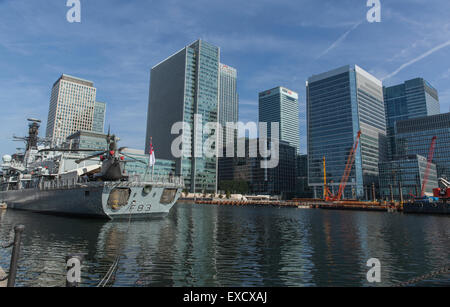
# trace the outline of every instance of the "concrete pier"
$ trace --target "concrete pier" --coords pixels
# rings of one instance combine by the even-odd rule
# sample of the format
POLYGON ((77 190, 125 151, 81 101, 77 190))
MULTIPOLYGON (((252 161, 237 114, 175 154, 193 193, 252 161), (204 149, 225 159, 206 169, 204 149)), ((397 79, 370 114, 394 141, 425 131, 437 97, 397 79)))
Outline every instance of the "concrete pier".
MULTIPOLYGON (((270 206, 277 207, 307 209, 305 208, 318 209, 343 210, 379 211, 392 212, 402 210, 402 205, 384 202, 372 202, 350 201, 343 201, 327 202, 322 200, 306 199, 302 200, 284 201, 243 201, 216 199, 197 199, 193 203, 204 205, 215 205, 238 206, 270 206)), ((180 202, 190 203, 181 199, 180 202)))

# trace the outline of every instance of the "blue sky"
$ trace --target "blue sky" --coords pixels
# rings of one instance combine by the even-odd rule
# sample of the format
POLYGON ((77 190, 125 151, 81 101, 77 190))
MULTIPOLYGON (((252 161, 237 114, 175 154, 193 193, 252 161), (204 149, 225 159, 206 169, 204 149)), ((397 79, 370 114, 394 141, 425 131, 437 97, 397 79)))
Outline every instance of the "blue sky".
MULTIPOLYGON (((450 107, 450 2, 446 0, 382 0, 382 23, 368 23, 366 19, 366 0, 246 0, 135 1, 115 0, 82 0, 81 23, 67 23, 66 18, 66 0, 0 0, 0 103, 1 107, 0 154, 13 152, 23 144, 11 142, 12 135, 26 135, 26 118, 35 117, 44 120, 40 135, 44 136, 51 86, 62 73, 73 75, 94 81, 97 91, 97 100, 108 102, 106 127, 111 123, 112 131, 120 135, 123 147, 144 148, 150 73, 151 67, 196 39, 201 38, 221 47, 221 61, 238 69, 241 121, 257 121, 257 92, 281 85, 300 93, 300 110, 305 108, 305 82, 309 76, 348 64, 357 64, 381 79, 389 75, 384 81, 387 86, 417 77, 424 77, 440 92, 441 112, 448 112, 450 107)), ((304 152, 306 140, 303 115, 301 147, 304 152)))

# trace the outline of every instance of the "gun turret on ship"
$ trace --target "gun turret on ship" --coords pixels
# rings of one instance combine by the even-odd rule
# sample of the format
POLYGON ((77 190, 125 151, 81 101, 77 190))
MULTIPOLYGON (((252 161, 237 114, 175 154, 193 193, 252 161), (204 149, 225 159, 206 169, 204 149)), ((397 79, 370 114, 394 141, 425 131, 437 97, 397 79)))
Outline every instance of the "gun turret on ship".
POLYGON ((125 147, 118 148, 118 138, 108 132, 107 139, 107 150, 101 149, 76 149, 50 148, 39 144, 48 144, 48 140, 38 138, 40 120, 29 119, 29 136, 15 139, 26 141, 26 150, 24 154, 6 155, 3 158, 1 183, 0 188, 0 203, 6 203, 9 208, 44 213, 99 217, 104 218, 139 218, 163 216, 167 215, 180 196, 184 185, 182 178, 171 176, 163 179, 144 181, 135 176, 129 177, 125 169, 125 164, 131 160, 147 164, 124 153, 125 147))

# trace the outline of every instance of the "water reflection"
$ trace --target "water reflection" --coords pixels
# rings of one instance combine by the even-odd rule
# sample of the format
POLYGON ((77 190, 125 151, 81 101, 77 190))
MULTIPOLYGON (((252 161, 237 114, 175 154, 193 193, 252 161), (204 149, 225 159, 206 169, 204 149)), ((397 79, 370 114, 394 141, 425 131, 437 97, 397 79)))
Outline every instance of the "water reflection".
MULTIPOLYGON (((177 205, 168 218, 150 221, 126 222, 110 222, 50 216, 10 210, 0 212, 0 239, 3 244, 9 239, 10 231, 15 224, 26 224, 22 255, 17 280, 18 286, 65 286, 65 255, 72 253, 82 253, 86 254, 82 275, 83 286, 95 286, 106 273, 116 257, 120 255, 119 268, 112 284, 119 286, 368 286, 365 276, 368 270, 366 263, 369 258, 379 258, 382 264, 382 286, 391 285, 440 268, 450 262, 448 250, 450 246, 450 220, 446 217, 379 213, 265 208, 254 208, 177 205)), ((0 267, 8 267, 10 250, 0 250, 0 267)), ((433 281, 433 285, 449 285, 450 279, 448 275, 433 281)))

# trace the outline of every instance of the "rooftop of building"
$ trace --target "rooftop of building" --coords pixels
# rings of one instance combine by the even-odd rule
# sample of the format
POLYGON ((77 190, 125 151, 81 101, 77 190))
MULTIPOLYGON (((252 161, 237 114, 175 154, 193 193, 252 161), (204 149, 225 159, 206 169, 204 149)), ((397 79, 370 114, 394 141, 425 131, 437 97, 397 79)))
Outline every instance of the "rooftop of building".
POLYGON ((259 93, 259 97, 263 97, 276 94, 284 94, 290 96, 291 96, 296 99, 298 99, 298 93, 287 88, 282 86, 278 86, 268 90, 266 90, 259 93))
POLYGON ((410 79, 403 82, 399 84, 389 86, 385 86, 386 89, 388 89, 403 86, 413 83, 412 84, 419 82, 424 84, 431 89, 437 91, 428 81, 421 77, 417 77, 417 78, 410 79))
POLYGON ((67 137, 67 139, 72 139, 77 138, 81 136, 87 136, 92 137, 105 138, 106 140, 107 135, 103 133, 99 133, 91 131, 85 130, 79 130, 72 134, 67 137))
MULTIPOLYGON (((191 47, 196 44, 196 43, 201 42, 205 43, 211 46, 215 46, 209 43, 208 43, 201 39, 198 39, 193 42, 187 45, 176 52, 169 56, 152 67, 152 69, 158 66, 171 58, 175 56, 181 52, 182 52, 187 49, 185 48, 191 47)), ((217 47, 217 48, 221 49, 218 47, 217 47)))
POLYGON ((228 70, 229 71, 234 74, 238 72, 237 71, 236 68, 230 66, 222 63, 219 63, 219 65, 221 68, 222 69, 228 70))
POLYGON ((307 84, 330 78, 331 77, 345 73, 353 70, 354 71, 362 75, 373 82, 380 86, 382 86, 382 81, 378 79, 374 76, 355 64, 351 65, 346 65, 326 72, 311 76, 312 77, 308 78, 307 84))
POLYGON ((65 74, 62 74, 54 84, 53 86, 54 86, 61 80, 63 80, 79 84, 81 85, 93 87, 94 85, 94 83, 92 81, 69 75, 65 74))

